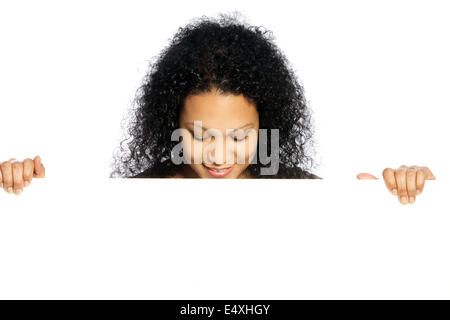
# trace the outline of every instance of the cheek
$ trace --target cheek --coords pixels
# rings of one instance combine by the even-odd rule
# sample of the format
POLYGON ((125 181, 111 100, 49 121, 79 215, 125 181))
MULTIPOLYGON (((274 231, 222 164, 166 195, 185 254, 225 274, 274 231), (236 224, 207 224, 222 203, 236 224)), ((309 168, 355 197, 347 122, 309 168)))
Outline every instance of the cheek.
POLYGON ((250 159, 256 153, 258 142, 258 133, 256 132, 254 133, 252 133, 249 137, 249 143, 250 159))
POLYGON ((245 163, 249 163, 253 158, 257 151, 258 139, 258 134, 256 133, 251 133, 246 141, 246 143, 241 145, 242 146, 238 146, 238 151, 237 156, 238 154, 238 159, 243 159, 241 158, 245 157, 245 163), (243 151, 244 149, 245 147, 245 152, 243 151))
POLYGON ((190 134, 185 134, 187 135, 183 135, 183 142, 182 140, 184 158, 186 159, 188 164, 194 164, 194 161, 196 157, 198 158, 201 163, 202 149, 202 142, 196 140, 191 137, 190 134))

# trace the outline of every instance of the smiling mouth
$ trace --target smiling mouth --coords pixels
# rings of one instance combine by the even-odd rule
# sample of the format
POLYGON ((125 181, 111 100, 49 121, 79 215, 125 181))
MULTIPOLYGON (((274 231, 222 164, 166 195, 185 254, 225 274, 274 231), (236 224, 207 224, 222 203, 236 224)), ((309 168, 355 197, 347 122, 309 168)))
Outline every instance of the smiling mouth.
POLYGON ((206 167, 208 166, 203 165, 210 174, 216 177, 221 177, 225 176, 232 170, 233 166, 218 168, 206 167))
POLYGON ((205 166, 207 169, 216 171, 221 172, 226 170, 232 167, 233 166, 218 168, 214 168, 205 166))

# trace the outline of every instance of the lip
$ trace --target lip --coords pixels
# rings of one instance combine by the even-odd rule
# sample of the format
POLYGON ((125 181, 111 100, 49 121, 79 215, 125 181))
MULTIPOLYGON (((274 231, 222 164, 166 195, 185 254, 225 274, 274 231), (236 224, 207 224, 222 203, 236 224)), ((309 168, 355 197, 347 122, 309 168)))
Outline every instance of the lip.
POLYGON ((213 168, 208 167, 204 165, 203 165, 210 174, 215 177, 224 177, 230 173, 233 168, 233 166, 228 167, 222 172, 218 172, 211 169, 213 168))

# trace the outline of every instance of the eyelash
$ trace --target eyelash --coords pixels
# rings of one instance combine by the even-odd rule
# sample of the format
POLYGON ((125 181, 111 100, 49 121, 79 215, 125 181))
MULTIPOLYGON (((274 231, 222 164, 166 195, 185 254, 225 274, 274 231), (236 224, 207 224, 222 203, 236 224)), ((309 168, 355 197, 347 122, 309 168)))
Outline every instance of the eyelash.
POLYGON ((203 139, 201 138, 197 138, 194 134, 194 139, 198 141, 203 141, 203 139))
MULTIPOLYGON (((232 139, 236 142, 240 142, 246 140, 248 138, 248 134, 246 135, 244 135, 246 136, 240 139, 238 139, 235 137, 232 139)), ((203 139, 202 138, 198 138, 194 135, 193 134, 194 139, 198 141, 203 141, 203 139)))
POLYGON ((240 139, 236 139, 238 138, 234 137, 234 141, 238 142, 246 140, 248 138, 248 134, 246 135, 242 138, 240 139))

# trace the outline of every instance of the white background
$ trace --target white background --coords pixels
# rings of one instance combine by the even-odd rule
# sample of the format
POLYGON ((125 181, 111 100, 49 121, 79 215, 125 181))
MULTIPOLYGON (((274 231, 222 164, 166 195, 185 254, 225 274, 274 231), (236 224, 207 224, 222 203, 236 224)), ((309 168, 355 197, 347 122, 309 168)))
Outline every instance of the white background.
POLYGON ((448 125, 450 57, 450 11, 444 1, 257 1, 195 1, 161 2, 139 1, 31 2, 16 1, 0 3, 0 160, 41 155, 48 172, 45 180, 35 179, 20 197, 0 192, 0 298, 201 298, 205 299, 400 298, 450 298, 450 207, 448 203, 449 178, 448 125), (212 16, 237 10, 251 23, 273 31, 277 43, 293 65, 303 85, 315 119, 318 168, 314 171, 325 179, 321 181, 281 180, 143 180, 109 179, 112 152, 122 137, 121 124, 153 56, 157 56, 179 27, 202 15, 212 16), (382 181, 359 181, 354 178, 358 172, 370 172, 380 177, 383 168, 402 165, 428 165, 438 179, 428 183, 414 205, 403 206, 386 191, 382 181))

